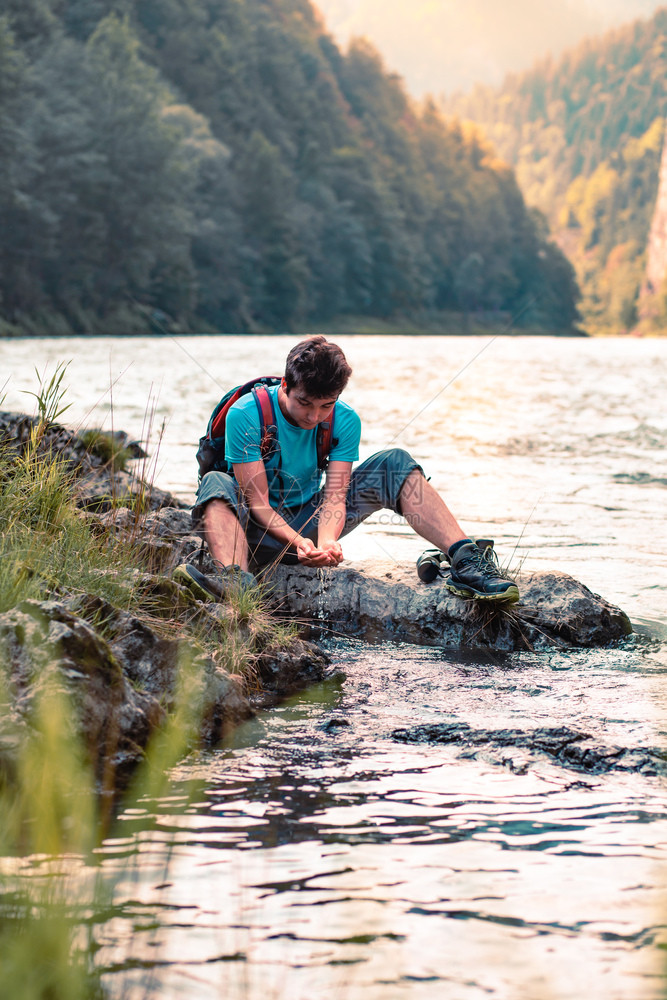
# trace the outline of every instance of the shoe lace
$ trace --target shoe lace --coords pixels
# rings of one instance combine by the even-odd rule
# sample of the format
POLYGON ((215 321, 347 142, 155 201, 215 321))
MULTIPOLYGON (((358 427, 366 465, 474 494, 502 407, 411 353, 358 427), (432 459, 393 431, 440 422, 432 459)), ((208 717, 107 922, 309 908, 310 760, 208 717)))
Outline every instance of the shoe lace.
POLYGON ((475 545, 475 548, 466 553, 466 561, 473 564, 485 577, 498 577, 500 574, 500 569, 495 551, 490 545, 482 549, 475 545))
POLYGON ((493 547, 493 546, 489 545, 483 549, 479 549, 482 559, 489 564, 492 569, 498 573, 500 569, 496 552, 493 547))

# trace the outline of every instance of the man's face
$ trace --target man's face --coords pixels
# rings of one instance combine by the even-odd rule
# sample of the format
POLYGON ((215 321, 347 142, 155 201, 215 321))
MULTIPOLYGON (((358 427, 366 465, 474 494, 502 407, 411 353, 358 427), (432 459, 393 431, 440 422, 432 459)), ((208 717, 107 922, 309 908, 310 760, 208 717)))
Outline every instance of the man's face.
POLYGON ((300 383, 296 385, 290 390, 287 389, 284 377, 281 384, 282 392, 279 397, 282 412, 289 422, 303 429, 312 429, 319 423, 328 419, 338 397, 335 395, 323 398, 316 398, 309 395, 300 383))

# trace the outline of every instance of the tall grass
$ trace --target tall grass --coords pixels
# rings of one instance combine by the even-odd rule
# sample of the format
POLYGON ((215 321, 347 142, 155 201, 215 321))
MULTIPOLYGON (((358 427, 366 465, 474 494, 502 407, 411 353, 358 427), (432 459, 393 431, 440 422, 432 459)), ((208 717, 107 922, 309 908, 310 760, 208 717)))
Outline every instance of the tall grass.
MULTIPOLYGON (((114 910, 113 888, 104 873, 97 850, 104 838, 114 834, 114 821, 107 816, 107 803, 98 795, 93 770, 77 734, 75 712, 65 693, 54 683, 47 684, 37 699, 28 734, 24 739, 12 774, 0 776, 0 996, 4 1000, 102 1000, 107 995, 100 981, 104 971, 96 965, 96 930, 114 910)), ((196 741, 203 704, 202 677, 185 654, 181 665, 175 711, 151 742, 142 765, 122 799, 125 808, 162 798, 169 788, 169 772, 196 741)), ((127 878, 141 863, 138 855, 129 851, 117 876, 127 878)))
POLYGON ((6 449, 0 455, 0 611, 8 610, 27 598, 41 598, 68 591, 87 591, 126 608, 131 604, 132 596, 128 573, 136 564, 136 556, 105 534, 95 536, 88 525, 78 516, 74 500, 75 483, 73 474, 59 456, 40 454, 36 446, 41 432, 38 424, 24 453, 17 456, 6 449))
POLYGON ((35 372, 38 382, 38 391, 24 390, 25 394, 33 396, 36 400, 38 421, 37 427, 43 432, 50 423, 54 423, 70 408, 71 404, 64 404, 64 400, 67 390, 63 383, 69 363, 58 363, 51 378, 46 382, 46 372, 42 376, 35 367, 35 372))

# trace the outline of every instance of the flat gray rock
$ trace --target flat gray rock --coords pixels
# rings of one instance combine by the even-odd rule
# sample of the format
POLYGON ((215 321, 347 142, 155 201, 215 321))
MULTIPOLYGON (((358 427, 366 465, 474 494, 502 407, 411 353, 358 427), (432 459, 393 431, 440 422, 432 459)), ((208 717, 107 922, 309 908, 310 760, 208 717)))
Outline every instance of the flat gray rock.
POLYGON ((265 578, 273 590, 273 600, 282 610, 314 624, 324 621, 335 623, 350 632, 372 638, 392 638, 424 645, 492 649, 503 651, 524 650, 542 650, 551 647, 588 647, 607 646, 631 633, 632 627, 627 615, 567 574, 555 572, 524 574, 517 578, 522 600, 513 605, 463 599, 451 593, 441 580, 425 585, 417 577, 415 568, 372 560, 358 563, 344 563, 335 569, 320 571, 303 567, 282 565, 271 569, 265 578))

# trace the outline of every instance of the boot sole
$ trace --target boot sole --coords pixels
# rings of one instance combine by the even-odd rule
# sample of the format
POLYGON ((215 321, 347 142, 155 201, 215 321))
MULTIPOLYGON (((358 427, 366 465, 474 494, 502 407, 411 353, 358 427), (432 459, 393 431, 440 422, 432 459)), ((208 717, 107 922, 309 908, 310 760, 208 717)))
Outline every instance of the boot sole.
POLYGON ((518 589, 514 583, 501 593, 489 594, 475 591, 467 587, 447 581, 444 585, 448 590, 458 596, 478 600, 509 603, 516 603, 520 597, 518 589))
POLYGON ((220 597, 215 595, 208 591, 194 580, 186 571, 179 567, 172 573, 172 579, 178 583, 184 586, 199 600, 208 603, 214 602, 216 603, 220 602, 220 597))

